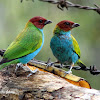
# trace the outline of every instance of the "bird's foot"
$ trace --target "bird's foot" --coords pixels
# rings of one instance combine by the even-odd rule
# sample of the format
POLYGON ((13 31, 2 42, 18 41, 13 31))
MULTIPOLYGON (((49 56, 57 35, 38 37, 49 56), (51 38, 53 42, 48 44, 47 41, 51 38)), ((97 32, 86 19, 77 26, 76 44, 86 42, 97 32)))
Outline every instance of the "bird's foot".
POLYGON ((37 69, 33 70, 34 71, 30 70, 30 74, 27 75, 27 77, 29 77, 34 74, 39 70, 37 69))
POLYGON ((54 62, 50 62, 50 58, 49 58, 46 64, 47 64, 46 69, 54 64, 54 62))
POLYGON ((27 65, 26 63, 24 67, 23 65, 23 69, 26 71, 30 71, 30 73, 31 74, 27 75, 27 77, 31 77, 30 76, 38 71, 38 69, 32 70, 27 66, 27 65))
POLYGON ((38 69, 32 70, 27 66, 27 64, 18 63, 15 70, 15 75, 17 71, 20 67, 22 68, 26 71, 29 71, 30 73, 31 74, 27 75, 27 77, 31 77, 30 76, 38 71, 38 69))
POLYGON ((64 68, 62 63, 61 62, 60 68, 64 68))
POLYGON ((15 71, 16 74, 17 70, 23 65, 20 63, 19 62, 16 66, 15 71))
POLYGON ((63 76, 66 76, 68 74, 72 74, 72 71, 70 69, 69 71, 65 71, 65 75, 63 76))
POLYGON ((66 74, 71 74, 73 72, 71 71, 73 66, 74 66, 74 63, 72 63, 70 67, 69 71, 66 71, 64 76, 68 75, 66 74))
POLYGON ((46 69, 54 64, 54 62, 50 62, 52 63, 48 63, 46 67, 46 69))
POLYGON ((69 71, 64 72, 67 74, 71 74, 73 72, 69 70, 69 71))

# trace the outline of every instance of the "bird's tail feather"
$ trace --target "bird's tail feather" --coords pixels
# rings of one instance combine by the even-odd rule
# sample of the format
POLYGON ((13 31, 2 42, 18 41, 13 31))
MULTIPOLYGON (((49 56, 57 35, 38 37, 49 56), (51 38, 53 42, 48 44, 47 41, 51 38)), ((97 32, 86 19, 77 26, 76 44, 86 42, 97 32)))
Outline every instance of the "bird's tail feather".
POLYGON ((82 69, 86 69, 86 65, 79 59, 77 62, 77 63, 81 68, 82 69))
POLYGON ((18 59, 14 59, 16 60, 13 60, 9 62, 7 62, 0 64, 0 70, 1 70, 7 66, 11 65, 12 64, 16 64, 20 61, 18 59))

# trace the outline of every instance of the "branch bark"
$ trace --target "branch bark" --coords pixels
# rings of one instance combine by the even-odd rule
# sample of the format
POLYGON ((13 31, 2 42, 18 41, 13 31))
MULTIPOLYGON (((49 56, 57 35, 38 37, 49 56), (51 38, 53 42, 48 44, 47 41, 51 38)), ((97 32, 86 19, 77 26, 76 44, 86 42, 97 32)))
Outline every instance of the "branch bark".
POLYGON ((78 100, 76 99, 82 100, 86 100, 84 99, 91 100, 100 100, 100 91, 98 90, 92 89, 88 89, 76 86, 71 84, 64 79, 63 79, 60 77, 55 75, 48 72, 39 71, 39 72, 35 74, 28 78, 26 77, 28 73, 28 72, 23 71, 23 69, 20 69, 18 73, 19 75, 16 76, 14 72, 15 68, 15 65, 13 65, 9 67, 8 70, 6 68, 0 72, 0 100, 78 100))

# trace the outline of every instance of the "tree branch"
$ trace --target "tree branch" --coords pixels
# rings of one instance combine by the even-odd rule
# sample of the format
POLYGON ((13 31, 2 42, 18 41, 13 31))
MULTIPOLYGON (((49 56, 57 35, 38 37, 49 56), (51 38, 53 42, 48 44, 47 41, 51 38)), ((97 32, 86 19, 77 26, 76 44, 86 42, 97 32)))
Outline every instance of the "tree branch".
MULTIPOLYGON (((83 88, 85 84, 81 87, 78 86, 82 85, 79 83, 84 83, 84 81, 82 80, 79 81, 81 82, 75 82, 80 85, 76 86, 74 85, 69 83, 69 82, 62 78, 58 76, 53 74, 46 71, 45 72, 41 70, 28 78, 26 77, 28 73, 22 69, 21 68, 18 72, 20 75, 16 77, 15 72, 14 74, 15 69, 15 65, 12 65, 11 67, 10 65, 8 69, 6 68, 1 71, 0 72, 0 100, 77 100, 75 99, 82 100, 86 100, 84 99, 90 100, 91 97, 91 100, 100 100, 100 92, 99 90, 83 88)), ((32 67, 34 67, 33 65, 32 67)))
MULTIPOLYGON (((91 89, 91 85, 83 78, 76 76, 72 74, 66 74, 66 71, 61 69, 62 68, 59 68, 52 66, 47 67, 47 63, 43 62, 44 61, 39 61, 35 59, 31 60, 28 64, 27 63, 28 69, 32 70, 30 71, 33 71, 37 69, 39 71, 48 72, 61 77, 67 81, 77 86, 83 87, 91 89)), ((25 75, 24 76, 28 74, 29 76, 29 70, 28 71, 24 66, 22 66, 18 68, 16 72, 14 71, 13 72, 13 74, 14 72, 17 77, 21 76, 25 75)), ((11 75, 12 70, 15 70, 16 69, 11 67, 13 66, 14 67, 17 66, 13 64, 8 67, 10 68, 7 68, 7 67, 1 70, 1 73, 4 69, 6 71, 2 73, 3 75, 12 76, 12 73, 11 75)), ((4 54, 1 52, 4 52, 4 50, 0 50, 1 54, 0 52, 0 55, 4 54)), ((50 61, 49 59, 48 61, 50 61)))
MULTIPOLYGON (((89 67, 87 67, 84 69, 82 69, 82 68, 78 66, 74 66, 73 69, 78 70, 91 71, 89 72, 93 75, 97 75, 100 74, 100 70, 97 69, 95 65, 92 67, 91 65, 89 69, 89 67)), ((47 65, 47 63, 44 63, 46 62, 36 60, 37 63, 36 64, 38 63, 39 64, 42 66, 43 65, 45 65, 45 69, 47 65)), ((0 55, 3 56, 3 55, 5 51, 6 50, 0 50, 0 55)), ((70 68, 70 66, 69 65, 65 65, 64 68, 70 68)), ((61 66, 58 65, 56 65, 54 66, 59 68, 61 66)), ((50 59, 49 58, 49 60, 50 60, 50 59)))

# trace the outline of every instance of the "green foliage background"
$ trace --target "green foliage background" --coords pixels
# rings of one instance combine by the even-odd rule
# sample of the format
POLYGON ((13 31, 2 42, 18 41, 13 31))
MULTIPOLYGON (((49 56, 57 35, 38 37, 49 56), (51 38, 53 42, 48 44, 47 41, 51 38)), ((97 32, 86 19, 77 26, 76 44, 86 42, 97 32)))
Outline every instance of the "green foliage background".
MULTIPOLYGON (((47 19, 52 20, 53 23, 49 25, 45 26, 44 30, 45 38, 45 42, 43 47, 39 54, 35 57, 36 59, 40 60, 47 61, 49 57, 54 61, 56 60, 51 51, 49 46, 51 37, 53 36, 53 30, 56 24, 62 20, 70 20, 72 21, 80 24, 80 27, 73 29, 72 32, 73 36, 75 37, 79 44, 81 51, 81 60, 88 66, 92 65, 96 65, 99 70, 100 68, 100 15, 93 11, 82 10, 75 8, 69 8, 69 10, 64 9, 64 11, 59 10, 55 5, 46 3, 45 2, 41 2, 37 0, 33 3, 31 0, 27 1, 23 0, 23 3, 20 3, 20 0, 0 0, 0 49, 6 49, 9 45, 14 39, 23 29, 24 28, 27 21, 31 18, 35 16, 41 16, 47 18, 47 19)), ((73 74, 84 78, 91 84, 92 88, 99 89, 100 89, 100 75, 96 76, 91 75, 89 72, 79 71, 77 71, 73 70, 73 74)), ((98 0, 69 0, 73 2, 73 3, 77 3, 83 5, 89 6, 93 6, 94 3, 100 5, 100 1, 98 0)))

